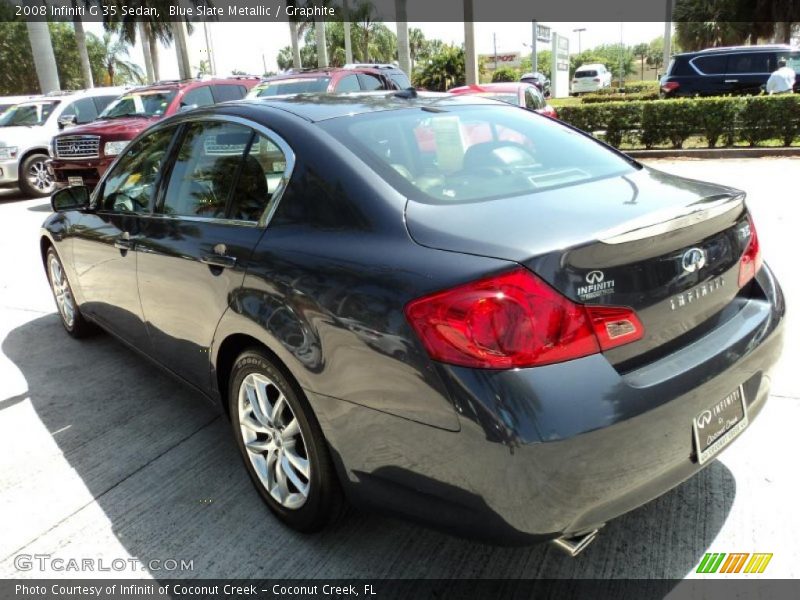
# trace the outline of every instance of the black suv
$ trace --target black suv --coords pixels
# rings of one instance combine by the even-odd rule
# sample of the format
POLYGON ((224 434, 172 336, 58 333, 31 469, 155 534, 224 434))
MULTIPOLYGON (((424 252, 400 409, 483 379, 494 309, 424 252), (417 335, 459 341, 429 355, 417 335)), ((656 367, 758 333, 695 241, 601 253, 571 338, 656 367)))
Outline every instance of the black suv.
POLYGON ((798 75, 794 88, 795 92, 800 91, 800 50, 787 45, 763 45, 713 48, 695 52, 678 54, 673 56, 666 73, 660 80, 661 95, 665 97, 732 94, 757 94, 764 88, 771 73, 777 69, 777 63, 780 58, 786 59, 789 66, 793 68, 798 75))

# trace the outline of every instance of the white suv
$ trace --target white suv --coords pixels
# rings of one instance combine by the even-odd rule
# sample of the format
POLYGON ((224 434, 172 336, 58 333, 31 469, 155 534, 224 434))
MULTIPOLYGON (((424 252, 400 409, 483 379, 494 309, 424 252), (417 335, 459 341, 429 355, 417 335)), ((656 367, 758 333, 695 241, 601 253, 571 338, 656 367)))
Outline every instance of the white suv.
POLYGON ((612 75, 610 71, 602 64, 585 64, 577 68, 572 78, 571 93, 574 95, 581 93, 595 92, 611 85, 612 75))
POLYGON ((10 109, 0 117, 0 187, 19 187, 25 196, 36 197, 50 195, 54 188, 54 180, 45 163, 49 159, 51 138, 63 128, 93 121, 106 106, 128 88, 121 87, 106 87, 74 92, 57 92, 18 104, 10 109))

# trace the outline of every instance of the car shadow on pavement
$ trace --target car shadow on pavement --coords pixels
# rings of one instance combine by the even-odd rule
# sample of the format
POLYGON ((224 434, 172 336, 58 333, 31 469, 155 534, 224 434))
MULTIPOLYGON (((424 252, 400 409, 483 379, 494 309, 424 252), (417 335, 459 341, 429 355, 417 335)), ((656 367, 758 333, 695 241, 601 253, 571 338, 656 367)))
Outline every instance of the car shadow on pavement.
MULTIPOLYGON (((7 566, 15 553, 50 553, 61 557, 109 555, 118 544, 141 561, 174 559, 194 562, 191 567, 177 572, 150 572, 155 576, 250 578, 324 577, 329 578, 651 578, 680 579, 693 570, 722 527, 730 511, 736 491, 734 476, 718 461, 666 495, 608 524, 591 546, 575 560, 549 545, 526 547, 496 547, 459 539, 390 518, 351 511, 344 519, 318 535, 302 535, 286 529, 273 518, 252 487, 233 442, 228 421, 219 411, 106 333, 80 342, 66 335, 55 313, 31 320, 8 333, 1 350, 25 376, 31 405, 58 450, 24 459, 38 464, 17 465, 26 472, 2 493, 8 522, 29 523, 22 529, 14 529, 0 557, 7 566), (98 518, 98 505, 106 519, 98 518)), ((36 439, 27 432, 20 439, 36 439)))
POLYGON ((53 212, 51 204, 47 201, 46 203, 34 206, 28 207, 27 210, 34 212, 50 213, 53 212))

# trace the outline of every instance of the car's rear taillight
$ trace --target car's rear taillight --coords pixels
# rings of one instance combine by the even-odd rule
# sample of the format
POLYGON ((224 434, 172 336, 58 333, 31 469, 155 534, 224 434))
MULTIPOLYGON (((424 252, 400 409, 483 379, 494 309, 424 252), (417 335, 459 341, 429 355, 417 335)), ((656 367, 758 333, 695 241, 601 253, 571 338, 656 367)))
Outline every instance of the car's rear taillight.
POLYGON ((665 82, 662 86, 661 84, 661 90, 666 93, 669 93, 679 88, 680 86, 679 82, 670 81, 669 82, 665 82))
POLYGON ((524 268, 519 268, 513 271, 432 294, 410 302, 405 309, 407 319, 421 339, 431 358, 446 363, 479 368, 498 369, 536 366, 566 361, 588 355, 641 338, 644 329, 632 309, 612 307, 588 307, 571 301, 524 268))
POLYGON ((763 263, 760 245, 752 217, 748 215, 748 220, 750 236, 748 244, 740 260, 740 268, 738 282, 740 288, 749 282, 757 274, 763 263))
POLYGON ((592 322, 593 328, 601 349, 606 350, 641 339, 644 334, 644 328, 634 311, 628 307, 594 306, 586 305, 586 309, 592 322))

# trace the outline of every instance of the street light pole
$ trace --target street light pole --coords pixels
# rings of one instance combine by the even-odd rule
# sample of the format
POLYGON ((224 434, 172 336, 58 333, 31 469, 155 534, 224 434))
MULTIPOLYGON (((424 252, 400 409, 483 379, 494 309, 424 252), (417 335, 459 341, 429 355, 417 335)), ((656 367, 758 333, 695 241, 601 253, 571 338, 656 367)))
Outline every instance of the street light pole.
POLYGON ((531 52, 532 72, 538 72, 537 39, 538 35, 537 29, 538 29, 536 20, 532 20, 532 35, 531 52))
POLYGON ((587 30, 585 29, 587 28, 577 28, 572 30, 573 32, 578 34, 578 54, 581 54, 581 33, 587 30))

